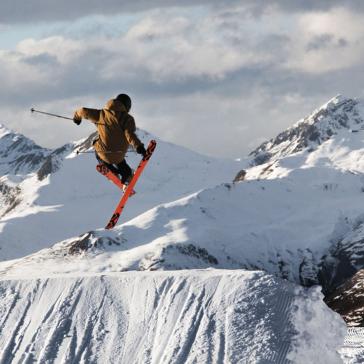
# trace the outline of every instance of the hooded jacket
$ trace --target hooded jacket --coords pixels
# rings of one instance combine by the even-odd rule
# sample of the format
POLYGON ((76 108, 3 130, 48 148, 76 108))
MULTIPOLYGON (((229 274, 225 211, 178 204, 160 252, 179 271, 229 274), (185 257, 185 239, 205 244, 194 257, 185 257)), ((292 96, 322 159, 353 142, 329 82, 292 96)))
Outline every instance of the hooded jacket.
POLYGON ((75 112, 75 116, 85 119, 88 119, 96 125, 98 132, 98 137, 94 145, 95 150, 101 159, 110 164, 118 164, 124 159, 129 145, 131 145, 136 150, 142 143, 135 133, 136 129, 134 118, 130 115, 128 113, 124 105, 120 101, 113 99, 108 101, 104 108, 100 110, 88 108, 81 108, 75 112))

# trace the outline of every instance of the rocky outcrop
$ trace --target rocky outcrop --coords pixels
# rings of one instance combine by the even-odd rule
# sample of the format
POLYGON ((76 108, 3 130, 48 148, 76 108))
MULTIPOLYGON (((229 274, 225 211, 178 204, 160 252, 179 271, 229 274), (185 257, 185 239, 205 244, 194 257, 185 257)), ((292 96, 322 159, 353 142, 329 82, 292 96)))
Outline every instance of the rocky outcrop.
POLYGON ((330 308, 337 312, 342 316, 349 326, 364 326, 364 268, 358 272, 350 279, 336 289, 331 294, 326 297, 326 302, 330 308))
POLYGON ((49 175, 59 170, 62 164, 63 156, 65 153, 70 151, 72 147, 71 144, 68 144, 64 146, 55 150, 45 158, 45 160, 41 166, 37 173, 38 178, 40 181, 44 179, 49 175))
POLYGON ((20 196, 21 190, 19 186, 14 187, 10 186, 4 182, 0 182, 0 217, 5 215, 11 211, 17 206, 19 205, 21 201, 20 196))

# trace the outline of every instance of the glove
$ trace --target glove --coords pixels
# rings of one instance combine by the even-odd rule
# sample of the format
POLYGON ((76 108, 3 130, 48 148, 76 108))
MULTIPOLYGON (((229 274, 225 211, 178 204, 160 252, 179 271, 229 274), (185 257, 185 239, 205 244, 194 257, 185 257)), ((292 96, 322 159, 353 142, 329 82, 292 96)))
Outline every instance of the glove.
POLYGON ((73 122, 78 125, 80 125, 82 120, 83 119, 79 117, 76 111, 73 118, 73 122))
POLYGON ((143 144, 141 144, 137 147, 136 151, 137 153, 142 155, 144 157, 146 156, 146 152, 145 148, 143 144))

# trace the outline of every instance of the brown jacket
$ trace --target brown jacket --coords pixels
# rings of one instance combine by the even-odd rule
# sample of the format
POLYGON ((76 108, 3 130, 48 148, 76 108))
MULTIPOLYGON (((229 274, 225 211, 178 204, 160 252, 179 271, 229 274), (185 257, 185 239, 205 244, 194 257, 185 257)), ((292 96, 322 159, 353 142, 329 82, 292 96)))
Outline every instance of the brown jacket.
POLYGON ((134 118, 129 114, 124 106, 120 101, 115 99, 108 101, 102 110, 86 108, 81 108, 75 112, 75 117, 88 119, 94 123, 97 127, 99 136, 94 145, 96 151, 102 160, 111 164, 118 164, 123 160, 127 151, 129 145, 132 145, 135 149, 142 144, 138 137, 135 135, 136 128, 134 118))

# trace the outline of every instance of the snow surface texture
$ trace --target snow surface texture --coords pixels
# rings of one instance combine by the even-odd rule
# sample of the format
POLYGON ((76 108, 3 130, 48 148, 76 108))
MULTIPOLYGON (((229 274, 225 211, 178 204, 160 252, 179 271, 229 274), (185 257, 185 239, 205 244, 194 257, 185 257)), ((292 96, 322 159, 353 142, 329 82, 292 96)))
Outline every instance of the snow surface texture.
POLYGON ((43 279, 0 281, 1 298, 0 305, 0 331, 8 334, 0 336, 0 362, 10 362, 69 363, 212 363, 341 363, 340 357, 335 350, 342 343, 346 329, 341 319, 324 305, 321 294, 315 289, 307 290, 262 272, 207 270, 199 271, 128 273, 82 277, 62 277, 43 279))
MULTIPOLYGON (((96 161, 92 147, 92 137, 79 142, 68 144, 53 151, 41 151, 41 162, 23 170, 25 174, 20 173, 20 166, 10 171, 3 169, 1 173, 9 173, 0 178, 0 260, 16 258, 35 252, 56 242, 82 233, 89 230, 106 225, 121 197, 121 191, 96 171, 96 161)), ((235 171, 240 168, 241 162, 207 157, 157 139, 157 149, 136 187, 137 193, 123 213, 120 222, 125 221, 161 203, 172 201, 208 186, 212 186, 227 180, 232 180, 235 171)), ((32 142, 2 127, 0 127, 0 162, 4 165, 8 165, 8 158, 1 152, 9 147, 8 142, 20 139, 25 146, 33 146, 32 142)), ((26 158, 28 149, 12 148, 15 154, 11 158, 16 160, 26 158)), ((127 158, 130 165, 136 167, 141 157, 132 151, 127 158)), ((143 131, 137 132, 146 145, 154 137, 143 131)), ((34 154, 31 150, 29 159, 34 154)), ((38 152, 38 147, 34 147, 38 152)))
POLYGON ((344 363, 351 364, 359 364, 364 362, 364 328, 355 328, 353 327, 348 329, 347 335, 345 339, 344 345, 340 352, 344 363))

